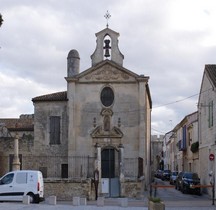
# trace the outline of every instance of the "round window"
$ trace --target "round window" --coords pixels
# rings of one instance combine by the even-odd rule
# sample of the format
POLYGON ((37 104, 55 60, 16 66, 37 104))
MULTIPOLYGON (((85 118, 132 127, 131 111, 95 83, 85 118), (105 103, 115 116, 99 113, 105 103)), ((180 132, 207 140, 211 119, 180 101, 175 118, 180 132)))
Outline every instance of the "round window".
POLYGON ((101 92, 101 100, 102 104, 106 107, 108 107, 112 105, 114 100, 114 94, 113 90, 109 87, 104 87, 102 91, 101 92))

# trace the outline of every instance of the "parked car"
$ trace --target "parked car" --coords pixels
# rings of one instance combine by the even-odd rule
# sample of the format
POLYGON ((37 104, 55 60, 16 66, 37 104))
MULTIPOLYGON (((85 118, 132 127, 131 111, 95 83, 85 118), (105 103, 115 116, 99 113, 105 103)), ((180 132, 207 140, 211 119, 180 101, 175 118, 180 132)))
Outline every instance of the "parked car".
POLYGON ((30 202, 33 203, 38 203, 43 200, 44 200, 44 185, 42 173, 40 171, 26 170, 22 170, 18 171, 13 171, 6 174, 0 179, 0 201, 22 201, 24 195, 28 195, 30 198, 30 202))
POLYGON ((175 185, 177 176, 178 175, 178 171, 175 171, 171 172, 170 180, 170 184, 175 185))
POLYGON ((181 187, 182 177, 184 173, 182 170, 181 172, 179 172, 176 178, 175 187, 175 189, 180 190, 181 190, 181 187))
POLYGON ((194 193, 200 195, 201 193, 200 187, 196 187, 196 185, 199 186, 200 184, 200 178, 199 178, 197 173, 189 172, 184 172, 182 176, 182 179, 180 188, 183 193, 190 193, 188 192, 194 193))
POLYGON ((171 170, 164 170, 162 174, 162 175, 161 179, 164 180, 170 180, 171 172, 171 170))
POLYGON ((158 169, 155 173, 155 177, 158 178, 160 178, 161 179, 163 171, 163 170, 158 169))

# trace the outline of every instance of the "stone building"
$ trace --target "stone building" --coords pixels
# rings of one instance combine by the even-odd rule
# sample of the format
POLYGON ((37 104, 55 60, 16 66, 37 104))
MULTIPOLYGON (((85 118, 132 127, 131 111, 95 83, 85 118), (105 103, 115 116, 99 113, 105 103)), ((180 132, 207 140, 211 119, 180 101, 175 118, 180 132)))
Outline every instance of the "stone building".
POLYGON ((22 151, 21 152, 19 156, 20 158, 20 168, 22 169, 23 167, 22 160, 27 158, 25 157, 30 156, 33 150, 34 136, 34 126, 33 122, 34 120, 34 116, 32 115, 22 115, 18 118, 12 118, 0 119, 0 172, 0 176, 4 175, 7 172, 13 170, 14 147, 14 139, 18 136, 20 140, 19 145, 22 151))
MULTIPOLYGON (((216 123, 216 109, 214 108, 216 103, 216 95, 215 91, 216 85, 216 64, 211 64, 205 65, 200 91, 199 99, 198 104, 198 117, 199 147, 200 170, 201 183, 206 184, 210 184, 210 180, 213 178, 208 175, 212 172, 215 177, 216 171, 215 162, 215 158, 211 158, 210 160, 210 156, 215 157, 216 154, 216 131, 215 127, 216 123)), ((203 189, 204 191, 208 191, 209 194, 213 193, 211 189, 203 189)))
MULTIPOLYGON (((46 181, 45 188, 47 194, 55 194, 62 199, 69 198, 74 195, 84 195, 92 200, 94 192, 92 182, 95 168, 99 170, 99 193, 109 197, 128 196, 139 196, 149 184, 150 176, 150 137, 151 111, 152 105, 149 87, 148 84, 149 76, 139 75, 123 67, 123 61, 124 57, 118 47, 118 40, 119 34, 108 27, 96 34, 96 48, 94 52, 91 56, 91 68, 80 72, 80 58, 79 53, 75 50, 70 51, 67 58, 67 74, 65 78, 67 85, 67 91, 39 96, 32 99, 34 107, 34 138, 31 147, 31 160, 22 158, 22 167, 26 169, 38 169, 42 171, 46 181)), ((20 148, 20 154, 22 154, 22 148, 20 148)))
POLYGON ((151 135, 151 152, 152 168, 151 166, 152 172, 154 172, 159 169, 163 169, 161 167, 161 161, 163 161, 163 141, 164 135, 151 135))
POLYGON ((171 140, 173 135, 173 133, 174 132, 170 131, 168 132, 164 135, 163 142, 163 168, 161 169, 167 170, 171 170, 172 154, 171 140))
POLYGON ((185 170, 192 172, 196 172, 196 173, 200 174, 199 156, 199 152, 198 133, 198 112, 196 111, 186 116, 187 118, 187 137, 186 135, 187 140, 186 144, 187 144, 186 154, 184 158, 186 161, 185 166, 185 170))
POLYGON ((171 160, 170 161, 170 170, 195 172, 199 174, 199 159, 198 146, 197 149, 193 150, 194 146, 196 146, 198 142, 198 112, 194 112, 186 116, 176 125, 172 131, 172 134, 170 138, 170 146, 169 151, 171 160))

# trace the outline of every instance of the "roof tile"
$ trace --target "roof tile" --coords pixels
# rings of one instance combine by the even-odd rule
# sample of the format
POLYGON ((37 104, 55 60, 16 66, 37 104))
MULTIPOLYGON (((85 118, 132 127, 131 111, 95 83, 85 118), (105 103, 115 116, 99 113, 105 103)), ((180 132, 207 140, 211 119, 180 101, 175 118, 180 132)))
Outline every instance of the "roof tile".
POLYGON ((207 64, 209 65, 205 65, 205 70, 209 76, 209 77, 213 83, 215 88, 216 86, 216 65, 214 64, 207 64))
POLYGON ((64 92, 59 92, 45 95, 39 96, 32 99, 33 102, 46 101, 65 101, 69 100, 67 98, 67 91, 62 91, 64 92))

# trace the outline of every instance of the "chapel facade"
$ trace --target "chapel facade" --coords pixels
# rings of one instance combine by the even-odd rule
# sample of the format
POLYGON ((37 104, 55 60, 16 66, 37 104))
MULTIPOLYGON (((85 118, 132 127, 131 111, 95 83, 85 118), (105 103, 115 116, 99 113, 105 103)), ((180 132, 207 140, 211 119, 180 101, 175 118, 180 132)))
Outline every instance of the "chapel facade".
POLYGON ((67 85, 67 90, 62 92, 39 96, 32 99, 34 107, 34 116, 33 120, 34 130, 33 139, 31 144, 31 148, 24 152, 20 147, 20 153, 22 153, 22 169, 28 169, 32 168, 41 170, 45 178, 45 184, 50 194, 59 190, 59 186, 64 182, 73 185, 73 192, 87 195, 90 199, 94 192, 92 185, 95 170, 99 170, 99 182, 98 193, 108 197, 131 196, 136 196, 141 193, 149 186, 151 175, 150 143, 151 135, 151 111, 152 105, 150 91, 148 83, 149 76, 139 75, 130 70, 126 69, 123 65, 124 56, 120 51, 118 45, 118 40, 119 34, 108 27, 96 34, 96 48, 94 52, 91 56, 91 68, 80 72, 80 57, 78 51, 73 49, 68 53, 67 62, 67 74, 65 78, 67 85), (89 190, 85 191, 80 190, 85 183, 89 186, 89 190), (28 156, 34 157, 31 165, 27 159, 28 156), (78 183, 82 183, 80 188, 78 183))

